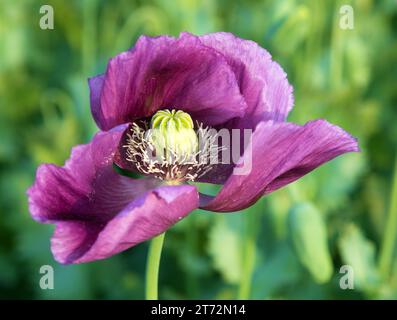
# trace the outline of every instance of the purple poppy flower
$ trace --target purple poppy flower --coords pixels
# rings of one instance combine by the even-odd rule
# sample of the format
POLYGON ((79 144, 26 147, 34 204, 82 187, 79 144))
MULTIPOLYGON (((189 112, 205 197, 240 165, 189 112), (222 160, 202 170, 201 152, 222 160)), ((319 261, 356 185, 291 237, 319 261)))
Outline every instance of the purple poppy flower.
POLYGON ((197 208, 218 212, 229 212, 241 210, 255 203, 260 197, 296 180, 320 165, 346 152, 358 151, 357 141, 342 129, 323 120, 312 121, 302 126, 285 121, 293 105, 292 89, 282 68, 272 60, 270 54, 253 42, 240 39, 229 33, 217 33, 199 36, 183 32, 178 38, 163 36, 153 38, 141 36, 133 48, 116 56, 109 61, 106 73, 89 79, 91 107, 93 116, 100 129, 89 144, 73 147, 69 160, 61 167, 45 163, 38 168, 35 183, 28 191, 30 212, 36 221, 56 224, 51 246, 55 259, 61 263, 80 263, 106 258, 162 233, 197 208), (209 153, 198 146, 197 134, 205 134, 208 128, 223 129, 249 129, 253 131, 249 143, 237 164, 229 163, 213 164, 181 161, 181 156, 209 153), (199 194, 195 186, 186 182, 190 180, 224 185, 215 197, 199 194), (164 162, 148 159, 142 149, 151 145, 157 156, 161 155, 164 162), (142 174, 145 178, 134 178, 121 175, 115 168, 115 164, 122 169, 142 174), (245 174, 238 174, 239 165, 246 160, 251 162, 251 170, 245 174), (146 135, 148 127, 159 130, 159 134, 146 135), (177 161, 171 159, 171 155, 176 156, 177 161), (165 109, 176 109, 181 111, 169 111, 165 109))

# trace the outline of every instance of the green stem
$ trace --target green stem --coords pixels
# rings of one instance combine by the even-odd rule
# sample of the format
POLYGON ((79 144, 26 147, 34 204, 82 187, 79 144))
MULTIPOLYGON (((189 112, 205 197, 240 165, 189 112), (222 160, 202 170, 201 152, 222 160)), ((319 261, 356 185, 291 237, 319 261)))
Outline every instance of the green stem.
POLYGON ((379 269, 381 274, 385 279, 389 276, 392 263, 393 255, 394 245, 396 241, 397 229, 397 156, 394 171, 393 183, 390 198, 390 204, 387 219, 385 226, 385 230, 384 235, 381 246, 379 261, 379 269))
POLYGON ((156 237, 151 240, 149 250, 147 263, 146 270, 146 300, 158 300, 158 280, 160 261, 163 245, 165 233, 162 233, 156 237))
POLYGON ((251 286, 254 269, 255 265, 256 255, 256 250, 255 246, 256 240, 256 224, 255 213, 253 210, 249 210, 245 215, 246 226, 245 231, 243 247, 243 251, 242 274, 240 281, 238 296, 238 299, 242 300, 246 300, 250 298, 251 290, 251 286))
MULTIPOLYGON (((190 255, 191 253, 195 260, 196 259, 198 247, 198 235, 196 227, 195 218, 196 217, 194 214, 190 214, 189 217, 189 227, 190 229, 187 234, 187 242, 188 240, 190 255)), ((191 272, 187 272, 186 276, 187 288, 188 296, 191 297, 197 297, 198 291, 198 280, 196 276, 196 275, 191 272)))

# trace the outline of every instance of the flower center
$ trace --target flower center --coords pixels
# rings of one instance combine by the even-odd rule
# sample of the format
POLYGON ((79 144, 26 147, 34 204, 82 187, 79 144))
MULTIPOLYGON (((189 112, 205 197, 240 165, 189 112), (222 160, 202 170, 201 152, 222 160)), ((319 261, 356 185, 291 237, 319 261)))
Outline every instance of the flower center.
POLYGON ((162 180, 166 180, 169 183, 178 183, 186 180, 193 181, 202 176, 210 170, 213 164, 217 162, 219 152, 221 149, 217 144, 217 134, 209 128, 199 123, 195 126, 192 119, 189 114, 180 110, 172 110, 164 109, 155 113, 152 117, 150 121, 140 121, 140 123, 133 123, 127 135, 127 144, 122 147, 126 147, 126 160, 132 162, 136 169, 140 172, 146 175, 151 175, 162 180))
POLYGON ((195 157, 198 150, 198 138, 194 128, 193 120, 191 118, 189 114, 180 110, 169 110, 167 109, 158 111, 151 119, 150 128, 146 135, 146 139, 153 145, 156 152, 156 157, 160 159, 166 159, 166 161, 170 163, 185 160, 192 161, 195 157))

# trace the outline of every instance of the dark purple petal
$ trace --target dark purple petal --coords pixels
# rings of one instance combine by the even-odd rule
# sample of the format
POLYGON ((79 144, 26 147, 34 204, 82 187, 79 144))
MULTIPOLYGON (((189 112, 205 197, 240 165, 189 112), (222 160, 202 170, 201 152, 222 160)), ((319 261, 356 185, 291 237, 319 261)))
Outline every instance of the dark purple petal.
POLYGON ((114 156, 114 162, 119 168, 142 175, 142 173, 137 169, 136 164, 126 159, 128 158, 126 145, 128 144, 128 136, 131 132, 132 124, 129 124, 124 131, 120 139, 120 141, 114 156))
POLYGON ((43 164, 38 168, 34 185, 28 191, 30 212, 35 220, 42 222, 50 222, 62 220, 105 221, 120 211, 137 196, 157 185, 156 179, 142 179, 136 180, 119 175, 113 169, 113 156, 125 127, 124 125, 107 132, 98 132, 90 143, 73 148, 70 158, 62 168, 51 164, 43 164))
POLYGON ((233 172, 234 164, 232 163, 230 164, 217 164, 212 166, 211 170, 210 170, 206 173, 198 178, 196 181, 198 182, 216 184, 220 185, 225 183, 232 173, 233 172))
POLYGON ((219 32, 201 36, 200 39, 205 45, 215 49, 223 54, 236 75, 242 95, 243 95, 248 106, 248 109, 243 119, 238 122, 238 127, 252 128, 260 121, 272 120, 277 121, 284 121, 293 105, 292 87, 288 82, 286 74, 277 62, 272 61, 271 56, 267 51, 259 46, 255 42, 238 38, 231 33, 219 32))
MULTIPOLYGON (((236 170, 240 165, 236 166, 232 174, 216 197, 202 197, 201 204, 204 209, 223 212, 236 211, 241 210, 253 204, 263 195, 273 191, 297 179, 311 171, 320 165, 346 152, 358 151, 357 140, 340 128, 331 124, 324 120, 316 120, 301 126, 290 123, 261 122, 257 126, 251 139, 252 153, 252 169, 247 175, 236 175, 236 170)), ((241 159, 245 161, 250 155, 247 151, 241 159)))
POLYGON ((61 167, 49 164, 41 165, 37 172, 35 184, 28 190, 30 212, 34 219, 46 223, 56 223, 56 229, 52 241, 52 251, 58 262, 65 263, 85 262, 104 258, 116 253, 165 231, 165 230, 198 206, 198 194, 195 186, 170 186, 158 187, 160 181, 153 179, 133 179, 119 175, 113 169, 113 156, 126 126, 122 125, 108 132, 98 132, 90 143, 73 148, 70 159, 61 167))
POLYGON ((101 94, 105 79, 105 75, 104 74, 89 78, 88 80, 90 91, 90 101, 91 111, 95 120, 100 118, 101 116, 101 108, 99 107, 101 104, 101 94))
POLYGON ((162 108, 173 108, 185 110, 195 119, 209 125, 215 125, 243 115, 247 106, 240 92, 236 77, 223 55, 201 43, 198 37, 184 32, 178 39, 167 36, 162 36, 154 38, 143 36, 139 38, 134 48, 118 55, 110 60, 105 76, 99 76, 90 79, 91 105, 93 115, 99 127, 104 130, 108 130, 117 125, 153 115, 156 111, 162 108))
POLYGON ((95 222, 75 221, 64 221, 57 223, 56 229, 51 242, 52 251, 57 261, 64 263, 81 263, 106 258, 162 233, 184 217, 190 212, 198 207, 198 193, 195 186, 187 185, 179 186, 165 186, 159 187, 136 198, 108 222, 100 224, 95 222))

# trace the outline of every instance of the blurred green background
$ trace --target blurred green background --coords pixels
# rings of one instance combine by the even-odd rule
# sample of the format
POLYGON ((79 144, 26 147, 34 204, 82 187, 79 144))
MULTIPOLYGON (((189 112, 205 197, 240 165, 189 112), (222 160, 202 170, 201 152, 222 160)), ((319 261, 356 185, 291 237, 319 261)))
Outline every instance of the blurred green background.
MULTIPOLYGON (((148 244, 144 243, 109 259, 81 265, 61 266, 53 260, 49 248, 49 240, 54 226, 35 223, 28 213, 26 190, 33 182, 36 167, 43 162, 63 164, 73 145, 88 142, 96 128, 90 114, 87 77, 103 72, 110 57, 132 46, 139 35, 179 34, 182 30, 200 34, 217 31, 230 31, 238 36, 256 41, 270 52, 286 71, 295 91, 295 107, 288 120, 302 124, 312 119, 322 117, 341 126, 359 138, 362 153, 345 155, 327 164, 295 183, 264 198, 251 208, 237 214, 216 214, 197 211, 167 232, 160 273, 160 297, 168 299, 219 298, 290 299, 397 299, 397 268, 396 247, 397 214, 397 173, 394 168, 397 142, 397 3, 393 0, 322 1, 264 0, 229 1, 197 0, 124 0, 112 1, 96 0, 72 1, 0 0, 0 298, 69 299, 132 299, 144 297, 144 273, 148 244), (51 4, 55 12, 55 30, 39 29, 40 5, 51 4), (41 290, 39 286, 41 265, 52 265, 55 271, 55 290, 41 290), (339 29, 340 6, 348 3, 354 7, 354 30, 339 29), (340 289, 341 265, 350 265, 354 273, 354 290, 340 289)), ((212 187, 203 185, 203 189, 210 193, 212 187)))

